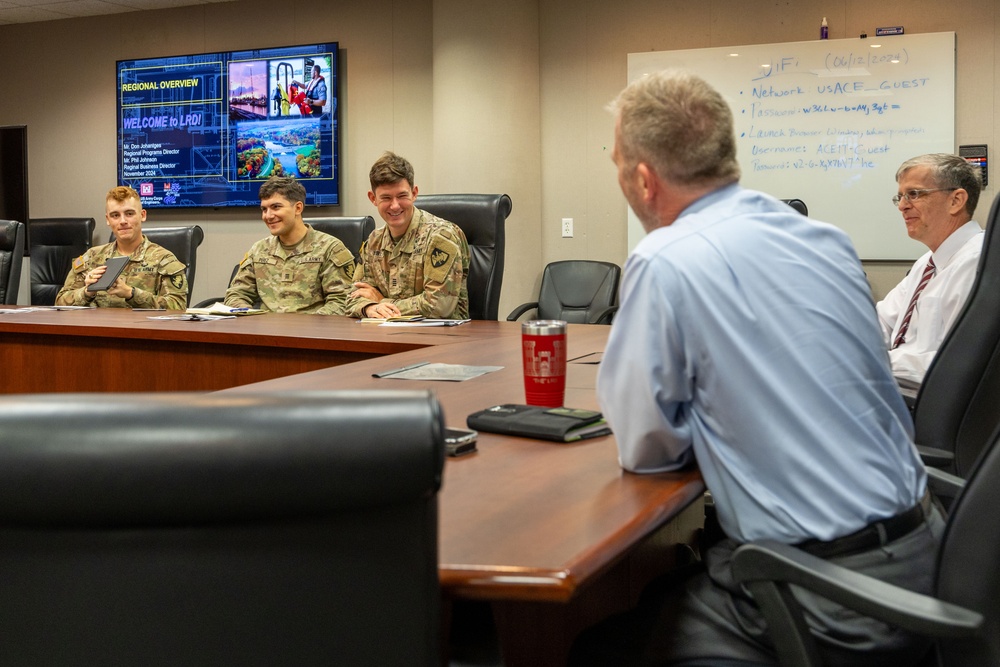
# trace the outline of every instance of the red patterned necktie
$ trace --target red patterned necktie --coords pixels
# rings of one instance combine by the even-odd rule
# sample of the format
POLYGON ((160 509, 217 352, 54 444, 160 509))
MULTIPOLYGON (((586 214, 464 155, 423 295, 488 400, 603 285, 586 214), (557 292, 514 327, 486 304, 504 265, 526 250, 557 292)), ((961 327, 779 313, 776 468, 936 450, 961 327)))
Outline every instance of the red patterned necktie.
POLYGON ((921 277, 920 281, 915 290, 893 343, 892 349, 895 349, 905 341, 905 336, 919 297, 922 292, 935 273, 936 268, 932 256, 928 262, 921 277))

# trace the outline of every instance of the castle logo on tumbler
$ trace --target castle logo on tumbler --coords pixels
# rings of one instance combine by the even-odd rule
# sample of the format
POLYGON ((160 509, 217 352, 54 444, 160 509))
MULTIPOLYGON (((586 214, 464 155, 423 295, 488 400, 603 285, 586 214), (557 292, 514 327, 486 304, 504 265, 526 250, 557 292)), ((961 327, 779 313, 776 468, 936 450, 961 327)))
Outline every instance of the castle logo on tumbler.
POLYGON ((563 406, 564 399, 567 355, 566 322, 559 320, 535 320, 522 323, 522 351, 526 401, 528 405, 551 407, 563 406))
POLYGON ((524 348, 525 368, 532 375, 539 377, 549 377, 563 375, 558 371, 566 364, 566 354, 563 341, 554 341, 549 349, 537 349, 538 345, 537 341, 532 340, 523 342, 524 348))

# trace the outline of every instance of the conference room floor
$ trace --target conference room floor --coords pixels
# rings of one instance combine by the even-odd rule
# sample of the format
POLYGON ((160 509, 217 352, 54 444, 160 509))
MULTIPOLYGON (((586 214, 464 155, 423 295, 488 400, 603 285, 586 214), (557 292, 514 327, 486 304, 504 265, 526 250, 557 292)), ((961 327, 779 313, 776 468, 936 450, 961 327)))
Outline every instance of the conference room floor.
MULTIPOLYGON (((631 475, 619 469, 613 435, 568 445, 482 432, 476 453, 448 460, 440 500, 440 580, 446 599, 483 599, 492 603, 502 637, 506 664, 557 664, 577 629, 633 603, 646 580, 674 565, 678 544, 690 544, 701 522, 702 481, 696 471, 655 475, 631 475)), ((207 322, 150 320, 151 312, 91 311, 47 311, 0 315, 0 367, 5 368, 2 392, 223 390, 230 393, 393 388, 433 391, 442 404, 448 426, 464 426, 467 414, 495 404, 524 402, 518 323, 476 321, 449 328, 385 328, 338 317, 265 315, 207 322), (462 382, 416 381, 372 377, 373 373, 424 361, 502 367, 498 371, 462 382)), ((566 406, 597 409, 594 381, 609 327, 571 324, 568 335, 569 349, 566 406)))

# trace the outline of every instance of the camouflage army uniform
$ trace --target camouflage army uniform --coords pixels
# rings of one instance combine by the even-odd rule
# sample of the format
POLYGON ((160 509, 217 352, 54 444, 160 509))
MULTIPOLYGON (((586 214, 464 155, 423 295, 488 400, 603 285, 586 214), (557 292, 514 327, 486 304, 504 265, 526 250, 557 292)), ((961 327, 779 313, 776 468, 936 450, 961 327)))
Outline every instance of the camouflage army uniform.
POLYGON ((277 312, 295 312, 344 315, 347 295, 352 288, 352 277, 355 270, 353 255, 339 239, 314 229, 307 223, 308 233, 293 249, 286 249, 275 236, 265 238, 255 243, 242 261, 225 296, 225 304, 234 307, 251 307, 259 300, 263 310, 277 312))
POLYGON ((94 247, 75 260, 63 286, 56 296, 55 305, 130 308, 154 308, 180 310, 187 308, 188 288, 184 264, 165 248, 149 241, 144 234, 141 244, 132 254, 120 277, 126 284, 134 289, 133 297, 129 299, 113 296, 106 291, 86 292, 85 277, 89 271, 105 264, 110 257, 118 255, 116 242, 94 247))
MULTIPOLYGON (((468 243, 462 230, 454 224, 414 207, 410 226, 401 239, 394 244, 386 226, 376 229, 361 248, 361 263, 356 269, 355 280, 373 285, 383 296, 383 302, 395 304, 403 315, 419 315, 436 318, 465 319, 469 317, 467 279, 470 261, 468 243)), ((356 296, 348 302, 348 314, 362 318, 365 307, 376 302, 356 296)))

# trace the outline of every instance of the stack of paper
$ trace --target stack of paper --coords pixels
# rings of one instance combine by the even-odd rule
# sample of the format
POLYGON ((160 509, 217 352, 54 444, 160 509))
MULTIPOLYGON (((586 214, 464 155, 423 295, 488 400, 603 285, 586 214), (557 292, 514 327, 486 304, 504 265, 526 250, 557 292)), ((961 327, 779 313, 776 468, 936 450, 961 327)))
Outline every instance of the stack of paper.
POLYGON ((206 315, 235 315, 237 316, 263 314, 265 311, 257 309, 238 307, 230 307, 221 302, 217 302, 206 308, 188 308, 185 312, 189 314, 206 315))

